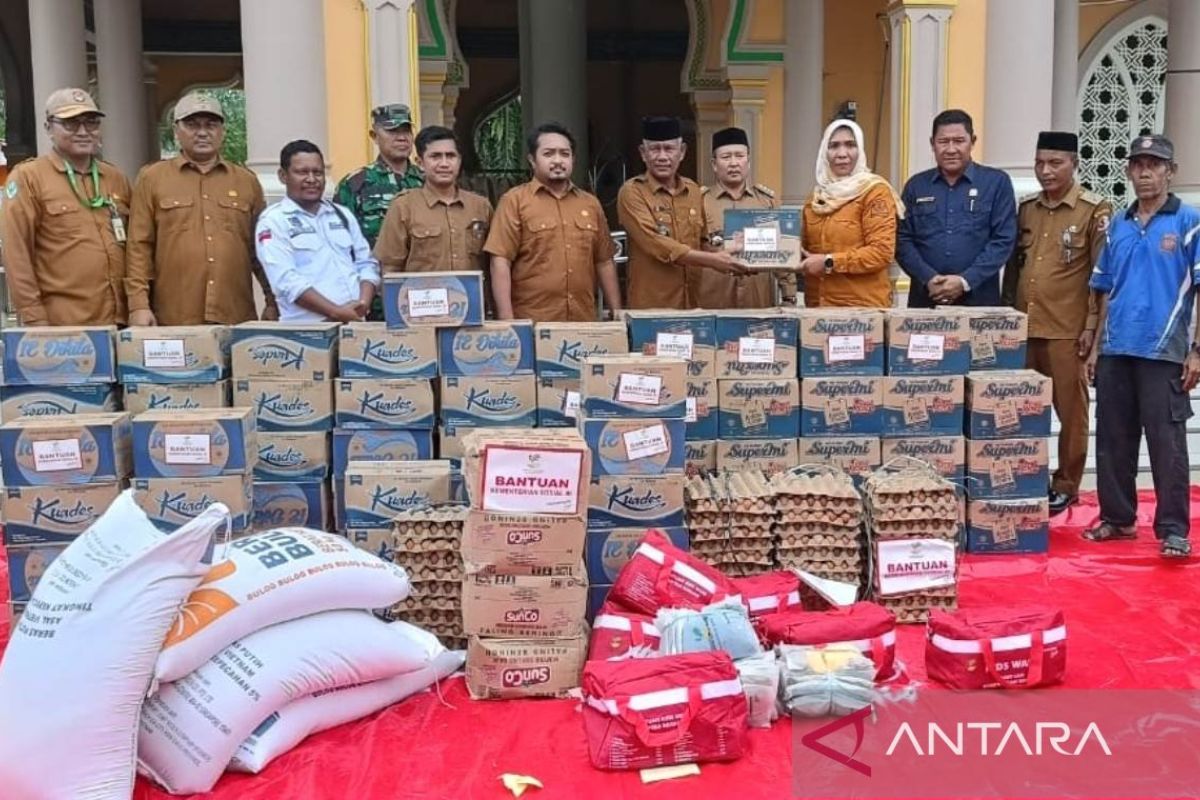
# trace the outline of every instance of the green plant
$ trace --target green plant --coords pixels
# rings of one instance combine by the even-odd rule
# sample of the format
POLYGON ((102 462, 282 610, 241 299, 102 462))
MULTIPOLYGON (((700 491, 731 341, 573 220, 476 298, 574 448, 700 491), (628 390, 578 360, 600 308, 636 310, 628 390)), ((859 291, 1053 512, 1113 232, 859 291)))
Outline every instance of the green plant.
MULTIPOLYGON (((225 131, 225 139, 222 149, 222 156, 228 161, 238 164, 244 165, 247 158, 247 141, 244 90, 237 88, 218 88, 207 91, 221 103, 226 118, 225 131)), ((159 128, 159 138, 160 148, 164 157, 171 157, 179 152, 175 141, 171 119, 173 110, 173 106, 167 113, 159 128)))

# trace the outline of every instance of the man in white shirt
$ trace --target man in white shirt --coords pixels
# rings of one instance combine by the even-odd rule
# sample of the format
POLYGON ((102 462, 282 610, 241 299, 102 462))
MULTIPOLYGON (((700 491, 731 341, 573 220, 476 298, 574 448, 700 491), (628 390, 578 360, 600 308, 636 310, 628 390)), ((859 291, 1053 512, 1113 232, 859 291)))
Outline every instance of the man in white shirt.
POLYGON ((256 251, 277 299, 281 322, 310 322, 325 321, 352 322, 365 319, 380 281, 380 268, 354 216, 349 210, 323 199, 326 177, 322 153, 316 145, 303 139, 286 144, 281 153, 279 177, 286 190, 286 198, 266 208, 260 217, 256 229, 256 251))

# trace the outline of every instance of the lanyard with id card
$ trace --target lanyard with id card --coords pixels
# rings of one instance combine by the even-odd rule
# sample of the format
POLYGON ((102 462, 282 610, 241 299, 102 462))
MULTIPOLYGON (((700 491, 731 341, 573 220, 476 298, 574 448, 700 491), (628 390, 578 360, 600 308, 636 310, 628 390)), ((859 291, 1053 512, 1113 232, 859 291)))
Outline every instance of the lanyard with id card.
POLYGON ((99 170, 97 160, 93 158, 91 162, 90 171, 92 187, 94 195, 90 196, 81 187, 75 171, 69 160, 64 159, 64 166, 68 181, 74 194, 85 208, 94 210, 107 206, 110 214, 110 226, 116 243, 124 244, 127 239, 125 225, 115 205, 110 198, 104 197, 101 191, 99 170))

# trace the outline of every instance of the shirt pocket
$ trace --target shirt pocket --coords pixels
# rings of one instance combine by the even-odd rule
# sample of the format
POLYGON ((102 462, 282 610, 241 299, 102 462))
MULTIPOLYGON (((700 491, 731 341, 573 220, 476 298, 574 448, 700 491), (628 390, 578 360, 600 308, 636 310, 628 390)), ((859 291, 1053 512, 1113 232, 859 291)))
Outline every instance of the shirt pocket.
POLYGON ((216 201, 220 211, 222 225, 241 239, 249 242, 250 236, 251 209, 248 202, 234 198, 221 198, 216 201))
POLYGON ((449 264, 441 265, 443 228, 437 225, 415 224, 410 229, 410 259, 422 263, 422 269, 426 265, 430 265, 435 269, 440 268, 449 269, 449 264))
POLYGON ((467 253, 471 256, 477 256, 481 254, 487 238, 488 232, 488 226, 486 220, 475 218, 468 223, 465 234, 467 253))
POLYGON ((940 226, 940 216, 937 201, 914 203, 911 209, 911 215, 914 227, 919 233, 934 233, 940 226))
POLYGON ((296 266, 305 267, 315 262, 322 247, 322 242, 318 234, 305 232, 290 237, 289 242, 294 254, 294 259, 296 266))
POLYGON ((52 202, 44 203, 45 225, 53 230, 55 234, 62 235, 78 236, 83 234, 85 213, 78 202, 52 202))
POLYGON ((598 250, 599 225, 592 217, 579 216, 575 218, 572 233, 573 240, 581 250, 590 256, 594 255, 598 250))
POLYGON ((194 199, 190 197, 164 197, 159 200, 156 221, 156 225, 161 236, 165 236, 189 230, 192 225, 194 206, 194 199))
POLYGON ((530 235, 536 239, 542 237, 549 237, 555 235, 560 229, 560 220, 555 217, 534 218, 526 225, 526 229, 530 235))

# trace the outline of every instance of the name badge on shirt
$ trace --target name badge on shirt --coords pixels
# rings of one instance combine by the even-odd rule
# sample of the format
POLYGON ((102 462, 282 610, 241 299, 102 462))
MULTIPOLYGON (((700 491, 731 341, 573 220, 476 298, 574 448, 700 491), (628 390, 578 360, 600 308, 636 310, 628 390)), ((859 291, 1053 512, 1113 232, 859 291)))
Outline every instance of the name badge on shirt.
POLYGON ((935 202, 936 198, 933 196, 927 196, 923 197, 917 197, 915 201, 917 204, 930 203, 935 202))
POLYGON ((110 222, 115 241, 124 245, 127 239, 126 229, 123 221, 120 215, 115 208, 110 207, 110 222))

